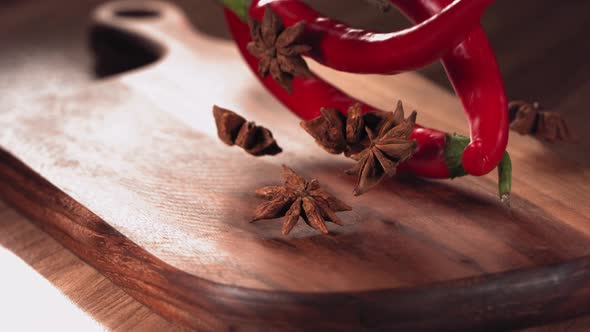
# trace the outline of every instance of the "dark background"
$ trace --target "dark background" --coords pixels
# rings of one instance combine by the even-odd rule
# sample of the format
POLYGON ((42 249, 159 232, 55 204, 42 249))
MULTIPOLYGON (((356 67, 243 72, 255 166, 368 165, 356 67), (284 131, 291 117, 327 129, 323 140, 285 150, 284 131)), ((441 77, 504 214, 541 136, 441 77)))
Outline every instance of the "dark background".
MULTIPOLYGON (((487 13, 482 21, 499 59, 509 98, 538 99, 551 108, 559 107, 563 112, 570 113, 573 108, 585 106, 590 97, 590 54, 590 0, 520 0, 516 1, 498 0, 487 13)), ((1 0, 0 5, 0 88, 3 97, 21 97, 76 88, 93 80, 92 65, 93 59, 87 47, 87 18, 94 7, 104 1, 96 0, 55 0, 45 1, 23 0, 1 0)), ((307 2, 324 12, 360 27, 369 27, 379 30, 389 31, 408 25, 407 21, 397 13, 382 13, 365 5, 362 0, 308 0, 307 2)), ((227 36, 221 12, 213 0, 174 0, 187 14, 198 28, 221 37, 227 36)), ((446 78, 440 65, 436 64, 422 71, 429 78, 448 87, 446 78)))

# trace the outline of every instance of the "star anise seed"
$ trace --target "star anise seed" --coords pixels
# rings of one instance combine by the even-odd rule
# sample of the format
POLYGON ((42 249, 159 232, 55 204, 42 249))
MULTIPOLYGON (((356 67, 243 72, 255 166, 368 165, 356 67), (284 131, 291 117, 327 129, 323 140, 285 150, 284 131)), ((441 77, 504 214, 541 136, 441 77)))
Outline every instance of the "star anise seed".
POLYGON ((364 123, 361 104, 357 103, 348 109, 346 124, 346 143, 353 144, 360 141, 362 134, 363 136, 364 128, 365 124, 364 123))
POLYGON ((302 216, 305 222, 313 228, 316 229, 325 234, 328 234, 329 232, 325 223, 323 216, 318 207, 313 200, 308 197, 302 197, 302 206, 304 213, 302 216))
POLYGON ((293 201, 294 198, 288 195, 279 195, 274 197, 270 200, 264 202, 259 205, 255 211, 255 216, 252 221, 255 221, 263 219, 270 219, 277 218, 284 215, 285 211, 290 205, 293 201))
POLYGON ((289 92, 292 92, 292 82, 294 77, 309 77, 312 75, 306 63, 301 56, 311 50, 311 46, 300 43, 305 29, 305 22, 301 21, 289 27, 285 28, 281 18, 268 4, 265 8, 264 16, 261 23, 252 19, 249 21, 250 33, 253 40, 247 46, 250 53, 259 59, 258 73, 261 77, 265 77, 270 73, 280 86, 289 92))
POLYGON ((213 113, 217 128, 218 137, 229 146, 236 145, 242 148, 248 153, 255 156, 270 155, 275 155, 283 151, 277 144, 271 132, 266 128, 260 126, 256 126, 254 122, 249 122, 235 112, 213 105, 213 113))
POLYGON ((282 171, 282 175, 285 181, 284 186, 268 186, 256 190, 256 195, 267 200, 257 207, 253 221, 264 219, 271 219, 285 216, 284 222, 282 228, 282 234, 287 236, 294 227, 301 217, 309 226, 325 234, 329 232, 325 222, 332 222, 342 226, 342 221, 337 217, 336 212, 349 211, 353 208, 321 189, 319 182, 315 179, 308 181, 297 174, 287 166, 283 165, 282 171))
POLYGON ((276 196, 284 194, 286 192, 286 188, 282 186, 268 186, 256 190, 255 193, 258 197, 268 199, 270 199, 276 196))
POLYGON ((285 215, 285 220, 282 227, 281 231, 283 235, 288 235, 294 227, 299 219, 301 215, 302 207, 302 197, 298 197, 293 203, 285 215))

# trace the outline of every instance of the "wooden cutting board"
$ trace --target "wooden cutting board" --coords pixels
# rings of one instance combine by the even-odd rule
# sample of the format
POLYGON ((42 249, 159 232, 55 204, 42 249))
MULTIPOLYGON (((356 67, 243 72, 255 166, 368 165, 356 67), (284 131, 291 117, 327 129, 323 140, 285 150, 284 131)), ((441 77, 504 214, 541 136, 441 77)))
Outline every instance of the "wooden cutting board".
MULTIPOLYGON (((96 10, 94 36, 102 65, 112 63, 118 71, 134 63, 150 65, 110 78, 73 94, 47 96, 25 106, 13 105, 1 114, 0 194, 59 241, 143 303, 169 319, 203 330, 238 329, 252 330, 317 329, 356 330, 362 328, 409 330, 484 329, 524 326, 590 313, 590 256, 589 156, 583 153, 565 156, 530 138, 512 136, 509 148, 514 162, 514 191, 510 210, 501 205, 496 196, 495 175, 449 181, 430 181, 410 178, 394 179, 358 199, 352 196, 353 179, 342 174, 351 161, 324 153, 299 127, 298 120, 268 94, 248 70, 232 44, 194 32, 180 12, 168 4, 141 1, 110 3, 96 10), (343 213, 344 227, 331 226, 331 235, 324 236, 300 225, 286 238, 280 235, 281 220, 248 223, 258 202, 252 191, 261 186, 280 183, 280 165, 284 163, 308 177, 317 177, 323 186, 354 207, 353 212, 343 213), (216 140, 211 105, 227 107, 271 129, 285 152, 275 157, 253 158, 216 140)), ((312 69, 350 93, 382 109, 391 109, 398 98, 419 111, 420 124, 464 133, 467 126, 457 99, 413 73, 389 77, 343 75, 312 63, 312 69)))

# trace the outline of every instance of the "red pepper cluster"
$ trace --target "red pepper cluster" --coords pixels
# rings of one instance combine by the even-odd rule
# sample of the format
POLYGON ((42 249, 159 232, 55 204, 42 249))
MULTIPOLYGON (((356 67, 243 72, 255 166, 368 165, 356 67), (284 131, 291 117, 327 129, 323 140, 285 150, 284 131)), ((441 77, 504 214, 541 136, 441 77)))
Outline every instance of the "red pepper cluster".
MULTIPOLYGON (((510 161, 506 151, 508 136, 508 106, 503 83, 493 51, 479 23, 482 15, 492 0, 390 0, 417 25, 411 28, 393 33, 378 33, 351 27, 339 21, 323 16, 300 0, 252 0, 248 8, 248 18, 260 21, 264 15, 265 8, 269 6, 280 16, 287 27, 302 21, 306 23, 304 34, 305 44, 312 46, 306 55, 327 66, 345 72, 391 74, 422 68, 440 58, 456 91, 461 100, 470 124, 470 139, 448 134, 437 130, 416 126, 411 137, 417 141, 418 147, 412 158, 399 166, 399 170, 424 177, 435 178, 450 178, 467 174, 479 176, 486 174, 498 167, 500 174, 500 195, 506 198, 510 190, 510 161)), ((308 120, 320 116, 320 108, 333 108, 345 111, 358 101, 316 76, 312 75, 307 77, 297 77, 293 80, 291 93, 284 90, 269 76, 261 79, 266 88, 303 120, 308 120)), ((234 8, 226 8, 225 13, 232 34, 243 56, 255 72, 259 61, 248 52, 247 45, 251 40, 248 25, 236 13, 234 8)), ((371 107, 363 104, 363 111, 372 111, 371 107)))

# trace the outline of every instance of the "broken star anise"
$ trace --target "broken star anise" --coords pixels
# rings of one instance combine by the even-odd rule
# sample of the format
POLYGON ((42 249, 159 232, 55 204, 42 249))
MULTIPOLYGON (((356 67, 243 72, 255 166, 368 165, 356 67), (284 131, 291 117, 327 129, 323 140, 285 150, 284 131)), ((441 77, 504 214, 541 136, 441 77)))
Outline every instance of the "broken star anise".
POLYGON ((374 111, 363 114, 359 103, 350 107, 346 117, 336 109, 322 109, 320 117, 301 123, 302 127, 315 139, 317 143, 330 153, 337 154, 342 153, 358 162, 355 166, 345 173, 358 176, 353 193, 358 196, 373 188, 386 177, 393 176, 399 163, 409 159, 416 149, 416 142, 410 138, 416 119, 417 114, 414 110, 408 118, 404 118, 404 109, 400 100, 394 112, 374 111))
POLYGON ((271 155, 275 155, 283 151, 277 144, 271 132, 266 128, 257 125, 253 122, 249 122, 241 116, 229 110, 213 105, 213 113, 217 128, 218 137, 225 143, 230 146, 234 144, 242 148, 248 153, 255 156, 271 155))
POLYGON ((564 118, 560 113, 544 110, 538 102, 532 103, 524 101, 511 101, 509 105, 510 129, 522 135, 534 135, 538 138, 549 142, 570 141, 574 141, 573 136, 564 118))
POLYGON ((297 174, 287 166, 282 165, 282 175, 285 180, 284 186, 270 186, 257 189, 255 194, 267 200, 257 207, 253 221, 264 219, 271 219, 286 216, 282 227, 282 234, 287 235, 293 229, 300 217, 311 227, 325 234, 329 232, 325 222, 328 221, 341 225, 343 224, 336 214, 336 212, 345 211, 349 211, 353 208, 321 189, 318 180, 314 179, 308 181, 297 174))
POLYGON ((252 42, 248 43, 247 47, 250 53, 259 59, 258 73, 262 78, 269 74, 278 82, 278 84, 290 93, 292 92, 292 84, 294 76, 305 77, 310 77, 311 73, 306 63, 301 56, 312 49, 309 45, 301 44, 300 42, 304 32, 305 22, 301 21, 287 28, 285 28, 281 18, 271 7, 266 5, 262 23, 252 19, 248 22, 252 39, 252 42))

